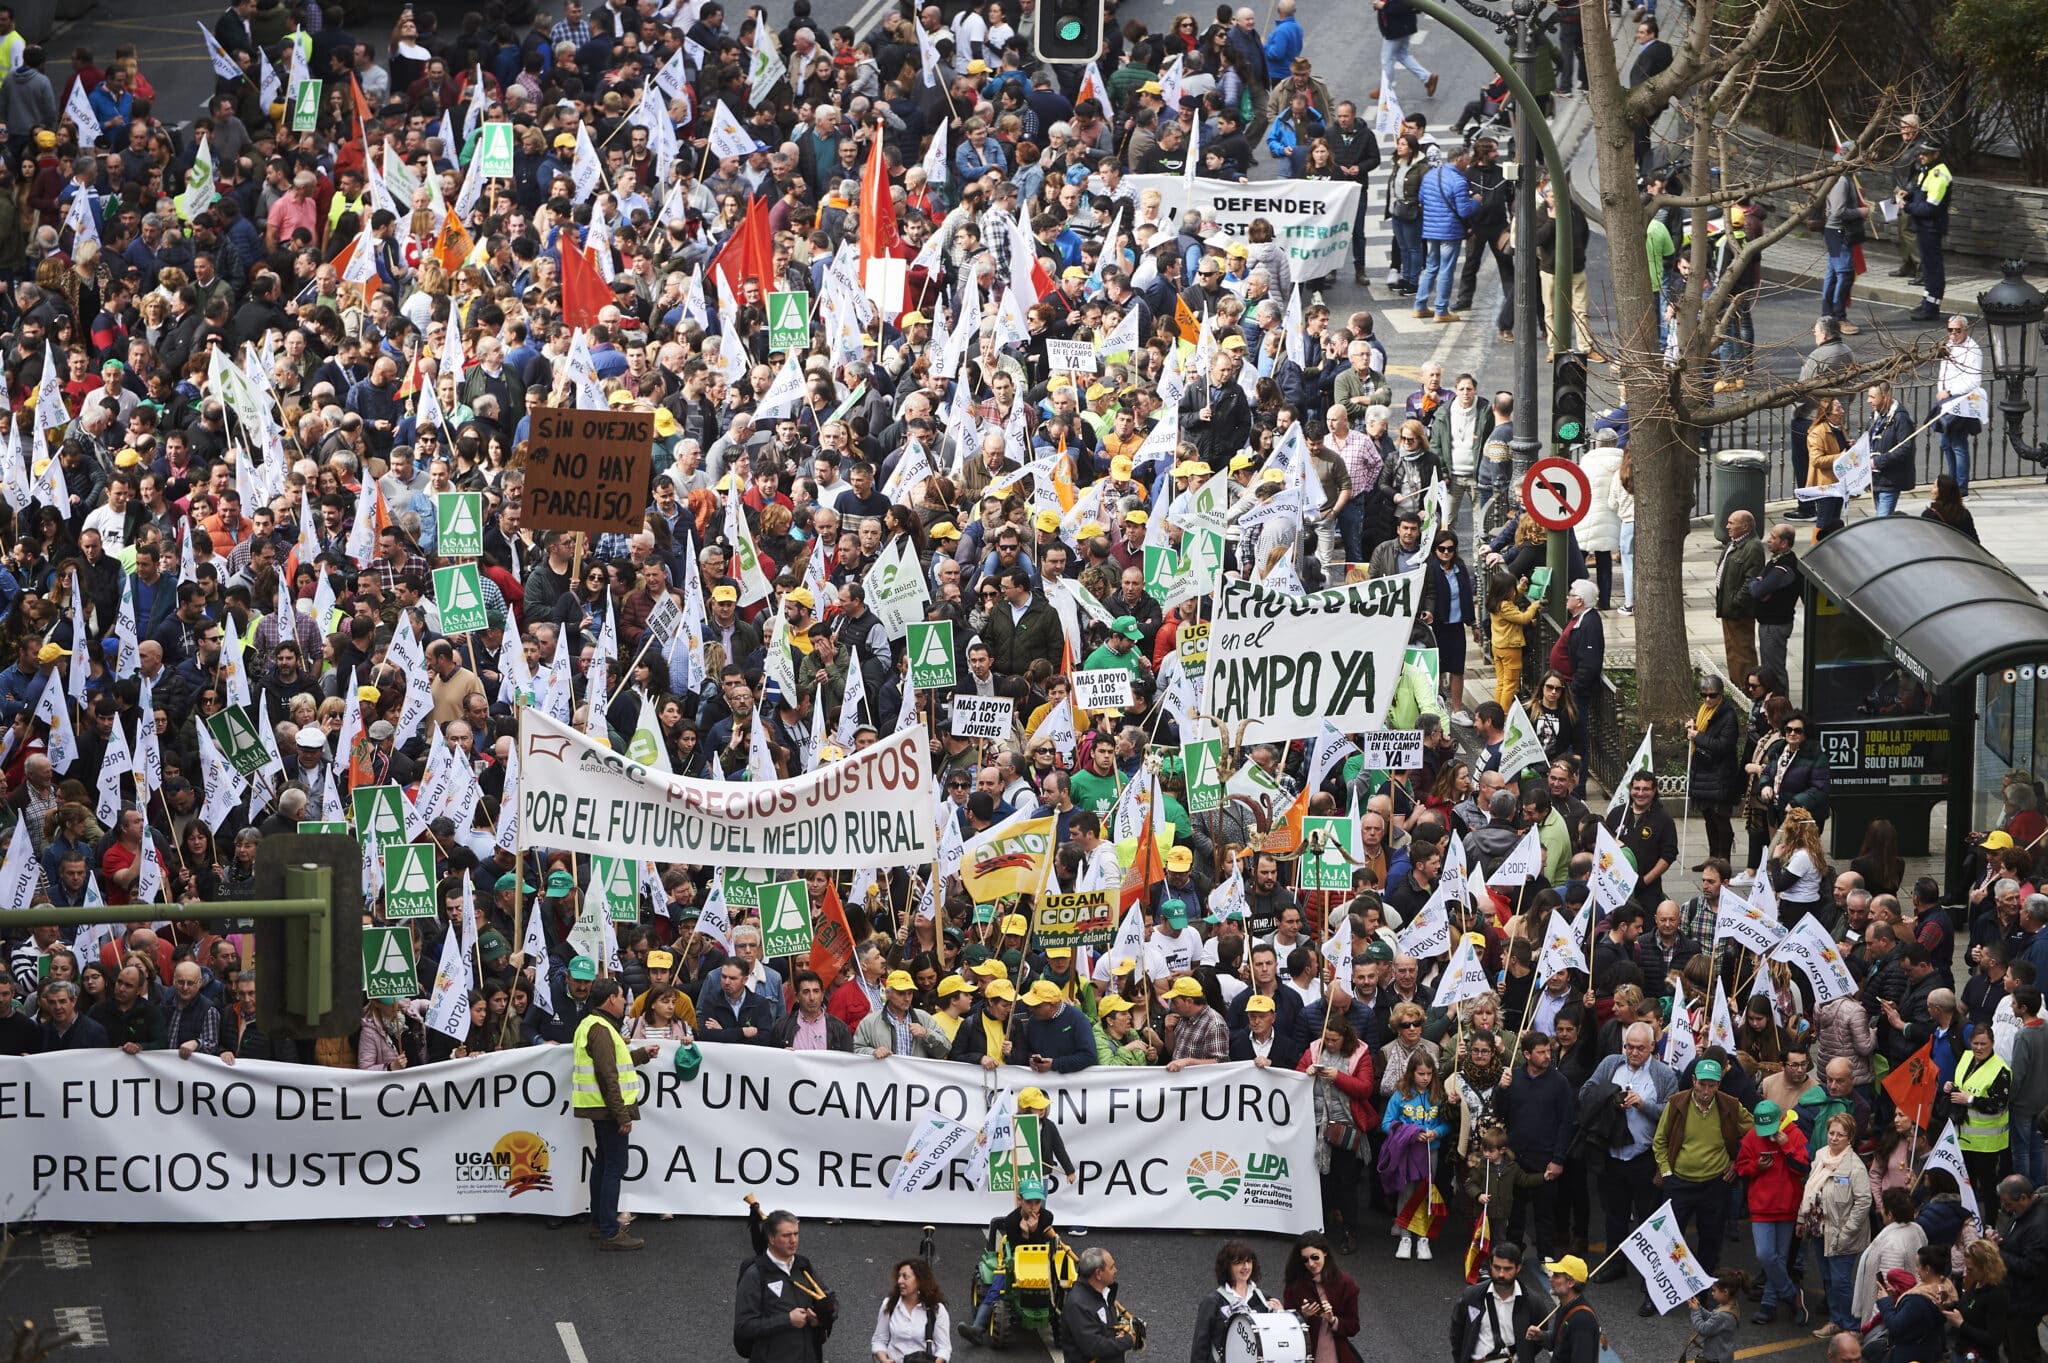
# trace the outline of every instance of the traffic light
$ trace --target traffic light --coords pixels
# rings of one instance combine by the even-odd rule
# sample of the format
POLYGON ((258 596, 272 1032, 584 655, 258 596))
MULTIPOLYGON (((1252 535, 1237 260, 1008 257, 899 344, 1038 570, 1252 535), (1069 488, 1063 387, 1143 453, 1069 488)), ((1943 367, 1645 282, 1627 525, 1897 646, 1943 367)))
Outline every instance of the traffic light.
MULTIPOLYGON (((335 834, 288 834, 265 838, 258 846, 251 898, 258 901, 326 901, 325 912, 256 919, 256 948, 259 1022, 271 1034, 299 1038, 346 1036, 359 1031, 363 1002, 363 964, 361 954, 362 901, 359 845, 355 836, 335 834)), ((222 904, 222 916, 233 916, 234 905, 222 904)))
POLYGON ((1587 367, 1584 355, 1576 352, 1563 352, 1554 359, 1552 412, 1554 453, 1564 457, 1588 439, 1587 384, 1587 367))
POLYGON ((1096 60, 1102 54, 1106 0, 1039 0, 1037 24, 1035 28, 1035 47, 1037 55, 1048 63, 1083 63, 1096 60))

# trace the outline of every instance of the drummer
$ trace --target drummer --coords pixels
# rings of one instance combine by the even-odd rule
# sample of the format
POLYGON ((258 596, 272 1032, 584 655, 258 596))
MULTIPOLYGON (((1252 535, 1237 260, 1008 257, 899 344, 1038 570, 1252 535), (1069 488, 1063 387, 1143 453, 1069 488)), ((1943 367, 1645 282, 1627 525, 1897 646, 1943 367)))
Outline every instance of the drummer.
POLYGON ((1215 1262, 1216 1289, 1200 1300, 1194 1327, 1192 1357, 1199 1363, 1224 1363, 1226 1346, 1234 1318, 1249 1313, 1268 1313, 1279 1309, 1257 1285, 1258 1260, 1249 1242, 1232 1239, 1220 1247, 1215 1262))
MULTIPOLYGON (((1055 1214, 1045 1205, 1045 1187, 1042 1179, 1027 1177, 1020 1180, 1015 1205, 997 1227, 998 1245, 1007 1247, 1007 1253, 1013 1253, 1017 1246, 1051 1244, 1055 1214)), ((987 1345, 986 1332, 1006 1285, 1008 1260, 1006 1256, 998 1262, 995 1274, 977 1306, 972 1321, 959 1327, 960 1335, 978 1346, 987 1345)))

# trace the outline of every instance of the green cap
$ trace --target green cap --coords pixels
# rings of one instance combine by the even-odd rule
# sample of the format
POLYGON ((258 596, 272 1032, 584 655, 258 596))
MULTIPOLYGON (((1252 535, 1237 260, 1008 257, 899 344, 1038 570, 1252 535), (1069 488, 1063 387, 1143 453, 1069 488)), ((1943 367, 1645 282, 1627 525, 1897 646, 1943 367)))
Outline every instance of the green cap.
POLYGON ((1762 1100, 1756 1106, 1753 1113, 1755 1129, 1762 1135, 1768 1137, 1777 1135, 1782 1122, 1783 1112, 1779 1105, 1769 1100, 1762 1100))
POLYGON ((506 938, 495 929, 487 929, 479 935, 479 954, 487 960, 508 956, 510 950, 506 938))
POLYGON ((558 869, 550 873, 547 879, 547 895, 552 898, 566 897, 575 890, 575 881, 573 876, 566 871, 558 869))
POLYGON ((587 982, 596 980, 597 974, 596 963, 590 958, 585 956, 577 956, 570 963, 568 969, 568 977, 572 980, 587 982))
POLYGON ((686 1042, 678 1046, 674 1056, 674 1066, 680 1078, 686 1081, 693 1079, 701 1067, 703 1054, 695 1044, 686 1042))
POLYGON ((1045 1187, 1042 1179, 1026 1177, 1019 1182, 1018 1194, 1021 1199, 1028 1200, 1043 1201, 1045 1197, 1045 1187))
POLYGON ((496 883, 495 888, 499 891, 510 891, 518 884, 522 892, 531 893, 535 887, 530 884, 519 882, 513 872, 508 871, 502 874, 496 883))
POLYGON ((1723 1077, 1723 1068, 1720 1062, 1709 1058, 1698 1061, 1694 1070, 1695 1081, 1700 1080, 1719 1082, 1723 1077))
POLYGON ((1176 899, 1167 902, 1163 910, 1163 918, 1167 925, 1176 932, 1186 928, 1188 919, 1184 901, 1176 899))
POLYGON ((1383 938, 1375 938, 1365 951, 1364 958, 1367 962, 1382 963, 1393 961, 1395 954, 1393 949, 1383 938))
POLYGON ((965 964, 972 965, 983 963, 989 959, 990 954, 986 946, 978 943, 966 947, 963 953, 963 960, 965 964))
POLYGON ((1133 617, 1128 615, 1123 615, 1115 618, 1111 624, 1111 630, 1133 641, 1140 641, 1143 636, 1141 629, 1133 617))

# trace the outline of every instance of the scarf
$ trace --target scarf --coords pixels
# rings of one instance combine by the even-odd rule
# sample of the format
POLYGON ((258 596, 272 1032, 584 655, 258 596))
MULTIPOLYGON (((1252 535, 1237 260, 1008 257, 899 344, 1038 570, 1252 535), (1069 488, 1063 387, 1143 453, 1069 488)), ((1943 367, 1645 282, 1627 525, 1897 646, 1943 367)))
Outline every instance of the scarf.
POLYGON ((1704 699, 1696 711, 1694 726, 1699 732, 1704 733, 1717 710, 1722 698, 1718 696, 1709 699, 1704 699))
POLYGON ((1803 1190, 1800 1205, 1802 1213, 1817 1209, 1820 1190, 1835 1174, 1844 1161, 1854 1157, 1853 1145, 1836 1154, 1830 1146, 1824 1145, 1812 1154, 1809 1175, 1803 1190))

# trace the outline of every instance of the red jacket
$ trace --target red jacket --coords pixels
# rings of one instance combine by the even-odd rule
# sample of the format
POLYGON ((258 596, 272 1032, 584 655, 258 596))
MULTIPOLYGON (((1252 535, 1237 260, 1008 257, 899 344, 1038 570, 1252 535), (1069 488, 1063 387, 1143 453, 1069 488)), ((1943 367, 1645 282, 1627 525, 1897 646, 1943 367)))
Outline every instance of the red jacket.
POLYGON ((843 1022, 850 1031, 857 1028, 872 1009, 869 1001, 857 977, 849 977, 830 993, 826 1011, 843 1022))
POLYGON ((1795 1220, 1810 1162, 1808 1144, 1804 1133, 1795 1125, 1787 1128, 1776 1142, 1767 1141, 1755 1131, 1746 1132, 1736 1154, 1735 1173, 1749 1179, 1748 1202, 1752 1222, 1790 1222, 1795 1220), (1769 1168, 1762 1162, 1772 1156, 1769 1168))

